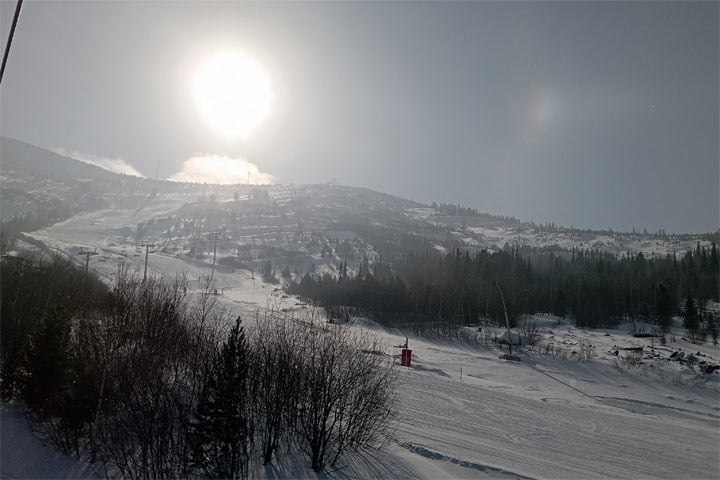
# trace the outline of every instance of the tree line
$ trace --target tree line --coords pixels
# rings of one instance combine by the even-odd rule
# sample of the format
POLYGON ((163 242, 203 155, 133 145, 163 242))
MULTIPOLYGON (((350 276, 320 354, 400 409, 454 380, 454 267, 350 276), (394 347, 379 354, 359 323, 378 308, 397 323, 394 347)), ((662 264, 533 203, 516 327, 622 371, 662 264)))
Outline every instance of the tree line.
POLYGON ((190 293, 185 278, 139 280, 121 269, 110 286, 78 270, 73 264, 58 257, 48 261, 41 258, 7 257, 1 260, 0 292, 2 339, 2 398, 20 400, 35 425, 68 454, 89 455, 91 461, 100 461, 112 474, 130 478, 247 478, 258 460, 266 464, 289 452, 304 451, 310 467, 319 472, 349 451, 380 443, 386 437, 394 411, 395 368, 375 338, 311 317, 271 311, 258 317, 250 329, 219 305, 209 283, 200 292, 190 293))
POLYGON ((487 318, 504 325, 503 296, 509 318, 513 323, 523 314, 550 313, 563 317, 572 317, 578 326, 595 327, 613 326, 627 319, 641 319, 654 322, 667 331, 674 315, 684 314, 688 297, 698 309, 698 328, 710 334, 717 329, 717 321, 704 308, 708 300, 719 301, 720 260, 716 243, 704 248, 698 243, 697 248, 677 257, 675 253, 647 258, 641 253, 618 256, 594 250, 555 250, 522 246, 509 246, 496 252, 455 249, 444 255, 429 249, 421 254, 412 251, 392 264, 380 263, 360 269, 355 275, 306 275, 290 287, 290 292, 311 298, 323 306, 345 305, 359 308, 384 322, 438 320, 469 325, 487 318))

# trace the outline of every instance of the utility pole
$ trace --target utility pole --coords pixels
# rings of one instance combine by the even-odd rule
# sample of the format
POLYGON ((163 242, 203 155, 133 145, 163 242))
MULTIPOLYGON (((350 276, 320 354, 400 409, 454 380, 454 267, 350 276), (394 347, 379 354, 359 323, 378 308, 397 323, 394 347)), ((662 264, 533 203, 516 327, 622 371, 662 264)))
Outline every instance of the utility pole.
POLYGON ((216 231, 214 232, 213 232, 215 237, 214 240, 214 245, 213 258, 212 269, 210 279, 210 281, 212 281, 214 277, 214 273, 216 257, 217 244, 218 232, 216 231))
POLYGON ((630 315, 634 321, 635 318, 633 306, 633 269, 634 257, 630 255, 628 251, 628 255, 630 266, 630 315))
POLYGON ((77 254, 81 255, 85 255, 86 256, 85 269, 84 268, 85 275, 87 275, 89 270, 89 259, 91 255, 95 255, 97 254, 97 250, 96 249, 90 250, 86 250, 81 248, 81 251, 77 254))
POLYGON ((146 250, 145 260, 144 273, 143 282, 145 282, 147 277, 147 268, 148 260, 149 248, 153 247, 155 246, 154 242, 141 242, 140 246, 145 248, 146 250))

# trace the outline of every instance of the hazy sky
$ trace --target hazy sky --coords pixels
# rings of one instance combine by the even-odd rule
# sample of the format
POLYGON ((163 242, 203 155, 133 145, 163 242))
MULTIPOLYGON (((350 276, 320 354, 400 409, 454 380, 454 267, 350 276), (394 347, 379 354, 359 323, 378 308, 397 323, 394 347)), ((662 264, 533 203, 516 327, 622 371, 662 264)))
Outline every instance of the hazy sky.
MULTIPOLYGON (((343 184, 363 186, 421 201, 446 201, 530 220, 580 226, 679 231, 705 231, 718 229, 720 203, 718 2, 511 2, 275 3, 25 2, 0 92, 0 133, 43 147, 95 157, 124 160, 146 176, 153 176, 159 160, 161 177, 169 177, 202 157, 246 159, 281 183, 319 183, 334 179, 343 184), (229 141, 216 133, 199 115, 190 85, 197 66, 214 53, 229 48, 244 52, 260 64, 270 79, 273 101, 265 121, 246 137, 229 141)), ((16 2, 4 0, 0 1, 3 49, 16 2)))

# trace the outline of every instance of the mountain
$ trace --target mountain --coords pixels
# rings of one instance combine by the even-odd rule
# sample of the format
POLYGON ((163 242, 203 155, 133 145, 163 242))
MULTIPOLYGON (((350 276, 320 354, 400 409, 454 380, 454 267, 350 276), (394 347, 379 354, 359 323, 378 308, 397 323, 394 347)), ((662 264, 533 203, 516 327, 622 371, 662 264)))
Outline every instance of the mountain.
POLYGON ((43 178, 50 178, 65 181, 90 180, 110 180, 115 174, 94 165, 88 164, 12 138, 0 136, 0 167, 4 175, 10 175, 14 172, 20 172, 25 175, 31 175, 43 178))
MULTIPOLYGON (((466 250, 472 252, 484 249, 494 251, 513 246, 560 251, 571 249, 598 250, 618 255, 641 251, 647 255, 662 255, 694 248, 699 241, 709 245, 709 239, 698 235, 660 235, 565 229, 549 225, 537 225, 456 205, 426 205, 369 189, 336 185, 204 185, 152 180, 118 174, 3 136, 0 144, 2 183, 0 195, 3 220, 25 216, 42 217, 43 221, 31 223, 34 230, 83 214, 71 223, 81 231, 90 227, 81 223, 94 216, 99 219, 114 218, 106 232, 96 227, 93 236, 98 246, 154 240, 167 250, 194 257, 210 248, 202 232, 224 232, 217 249, 221 256, 232 256, 247 267, 237 249, 245 250, 253 263, 278 258, 292 259, 298 269, 348 262, 349 268, 358 268, 363 258, 392 260, 409 252, 466 250)), ((66 239, 75 235, 65 227, 66 239)))
POLYGON ((0 141, 0 173, 2 177, 0 199, 0 215, 3 220, 31 216, 44 218, 43 224, 51 224, 55 221, 66 219, 75 214, 108 206, 103 197, 129 190, 135 190, 150 185, 143 179, 114 173, 93 165, 46 150, 12 138, 1 136, 0 141))

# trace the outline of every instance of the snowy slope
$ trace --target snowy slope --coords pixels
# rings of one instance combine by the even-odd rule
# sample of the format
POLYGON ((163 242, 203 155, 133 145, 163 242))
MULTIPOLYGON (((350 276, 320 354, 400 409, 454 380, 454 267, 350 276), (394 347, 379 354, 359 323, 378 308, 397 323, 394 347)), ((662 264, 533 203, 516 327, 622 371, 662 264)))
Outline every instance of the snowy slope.
POLYGON ((506 363, 490 352, 464 352, 453 346, 440 347, 422 342, 412 342, 417 365, 405 373, 400 391, 402 405, 398 441, 414 453, 447 461, 455 459, 468 464, 489 466, 533 478, 718 478, 719 471, 717 391, 684 387, 650 380, 633 373, 622 373, 598 362, 583 364, 568 360, 526 360, 519 364, 506 363), (684 399, 686 408, 673 406, 667 396, 684 399))
MULTIPOLYGON (((502 348, 412 338, 408 339, 413 352, 413 367, 402 369, 397 389, 398 415, 394 437, 383 450, 371 450, 347 457, 325 474, 316 475, 299 452, 281 452, 274 466, 255 465, 254 476, 260 478, 669 478, 717 478, 720 474, 720 410, 717 373, 709 377, 683 375, 669 363, 658 372, 639 369, 619 369, 613 366, 613 355, 601 355, 589 362, 522 355, 522 363, 508 362, 499 359, 502 348)), ((91 471, 42 448, 43 455, 9 461, 4 460, 35 443, 22 434, 22 424, 16 412, 3 410, 3 478, 58 472, 49 476, 87 476, 91 471)), ((562 326, 551 329, 557 341, 598 338, 598 351, 612 345, 632 345, 635 339, 622 330, 609 330, 611 336, 562 326)), ((389 346, 405 342, 401 332, 388 331, 364 321, 341 328, 370 329, 389 346)), ((699 347, 706 356, 719 360, 718 348, 707 345, 699 347)), ((681 339, 667 348, 689 347, 681 339)))
POLYGON ((68 458, 51 446, 43 443, 38 435, 33 435, 24 418, 17 407, 3 402, 0 406, 0 478, 7 479, 20 479, 43 478, 53 479, 94 478, 103 478, 103 471, 97 466, 88 465, 73 458, 68 458))

